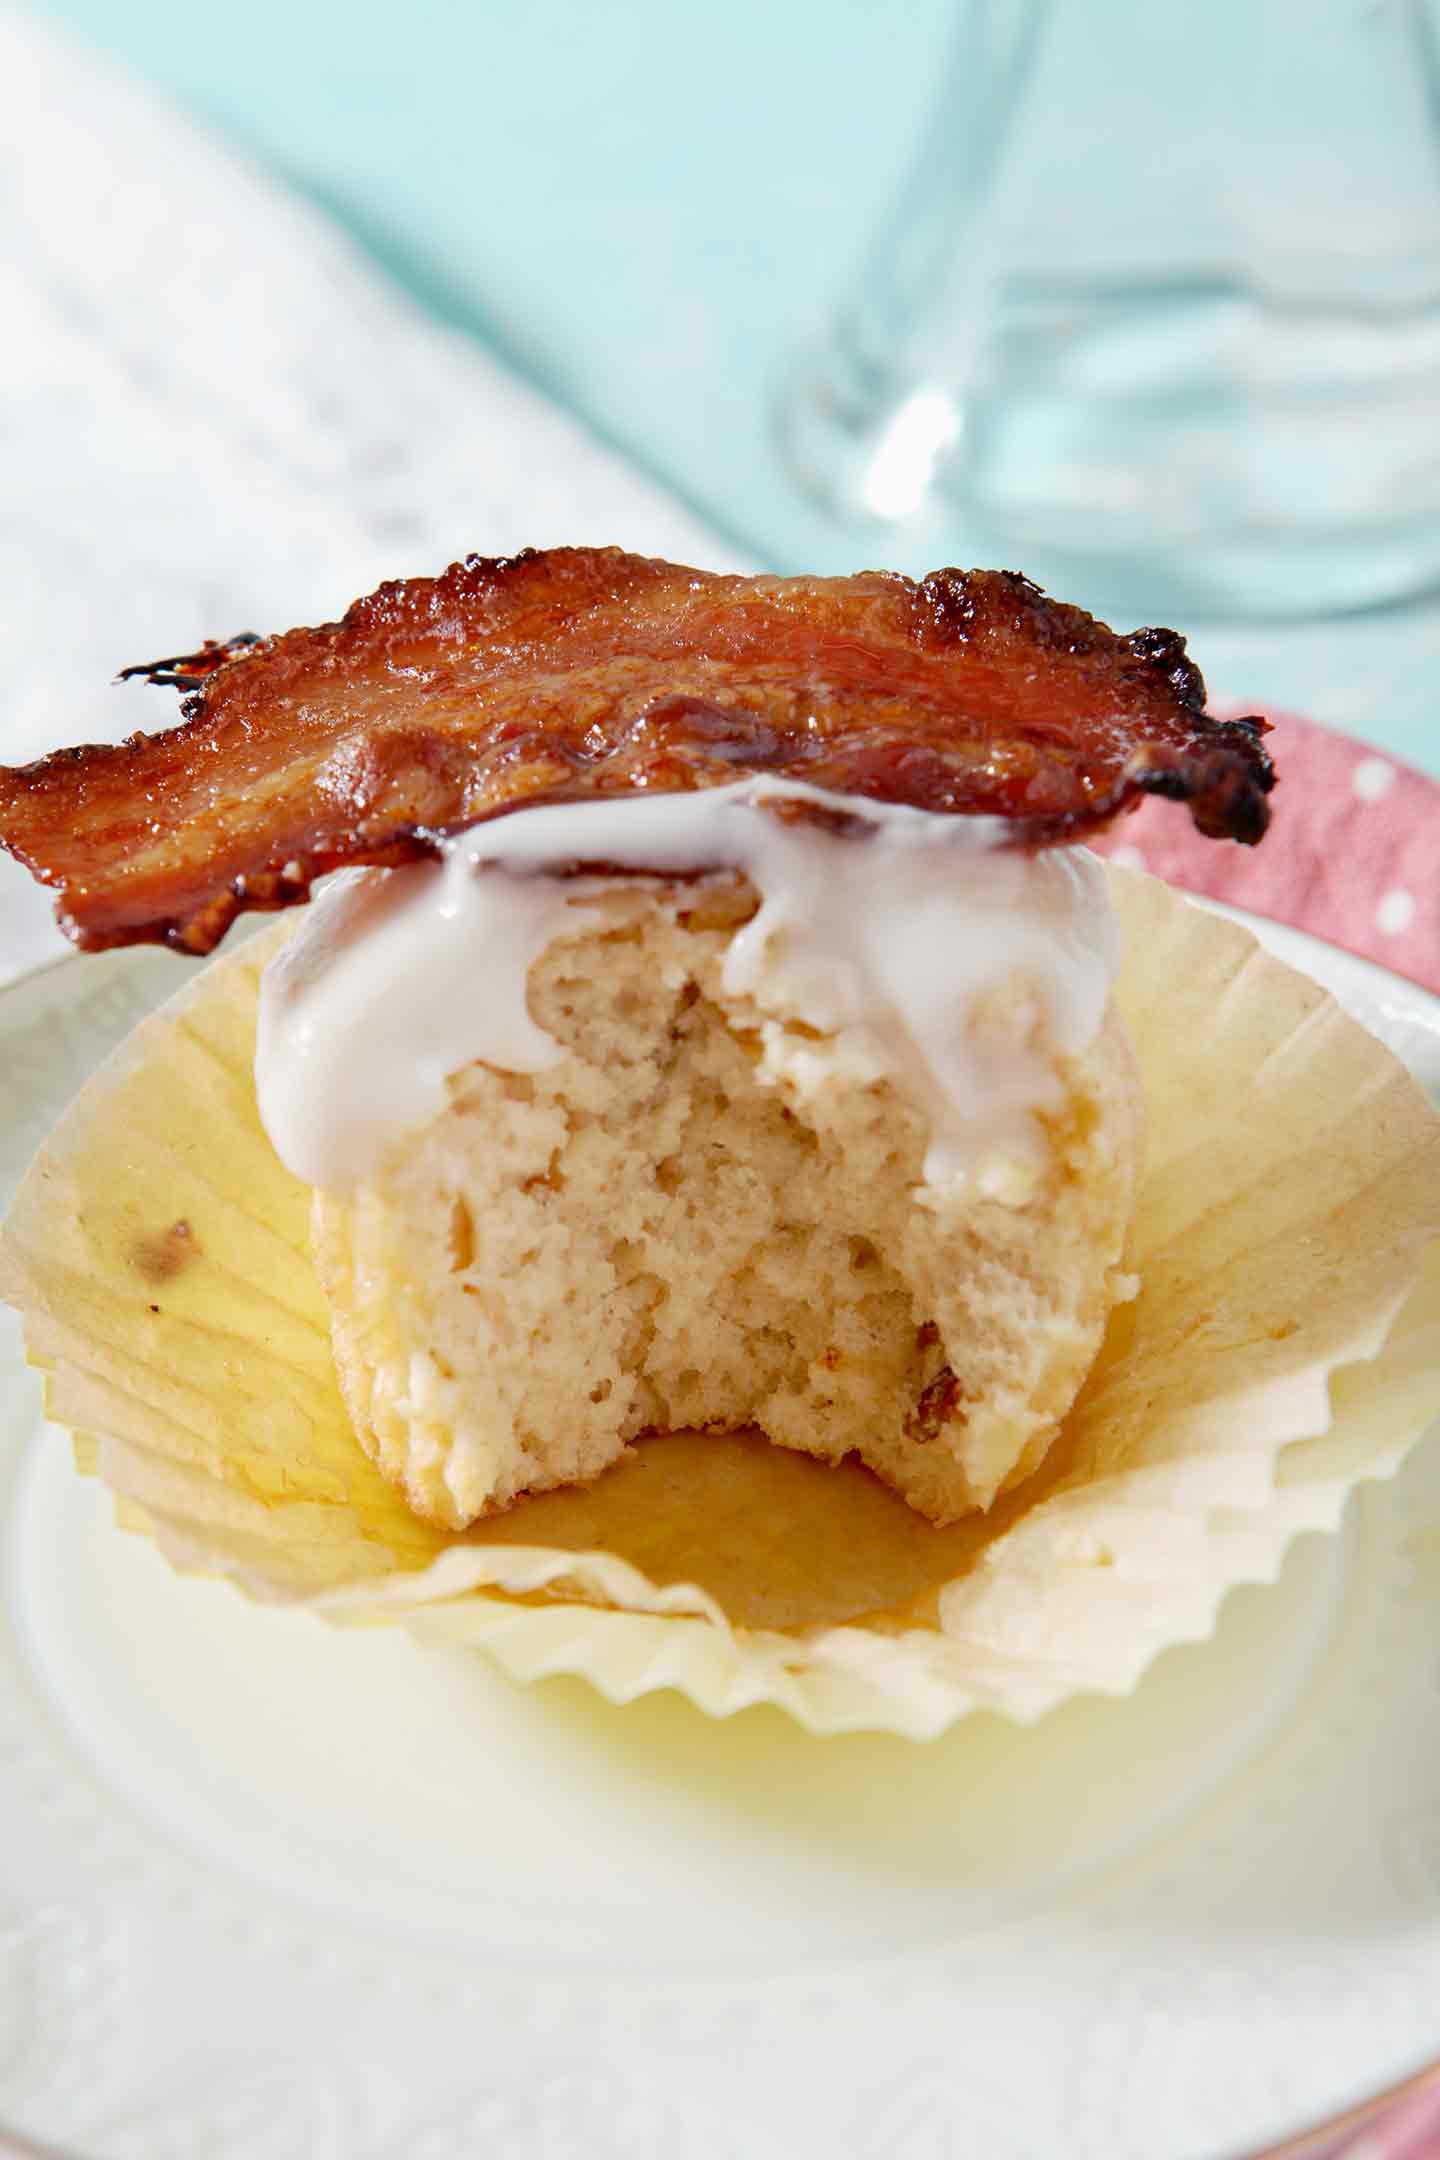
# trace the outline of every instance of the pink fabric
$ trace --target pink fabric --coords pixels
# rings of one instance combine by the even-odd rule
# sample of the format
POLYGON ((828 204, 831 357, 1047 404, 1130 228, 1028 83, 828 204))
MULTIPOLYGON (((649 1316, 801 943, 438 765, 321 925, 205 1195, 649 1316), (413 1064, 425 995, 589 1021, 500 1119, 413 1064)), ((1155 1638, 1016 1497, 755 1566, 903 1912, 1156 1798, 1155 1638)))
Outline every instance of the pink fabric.
POLYGON ((1294 715, 1272 710, 1273 733, 1266 739, 1279 771, 1271 832, 1258 849, 1204 840, 1177 806, 1150 799, 1096 843, 1097 851, 1189 889, 1312 933, 1440 993, 1440 785, 1371 747, 1294 715))
POLYGON ((1440 2084, 1436 2075, 1426 2078, 1420 2086, 1340 2132, 1322 2133, 1294 2148, 1281 2148, 1285 2160, 1436 2160, 1440 2152, 1440 2084))

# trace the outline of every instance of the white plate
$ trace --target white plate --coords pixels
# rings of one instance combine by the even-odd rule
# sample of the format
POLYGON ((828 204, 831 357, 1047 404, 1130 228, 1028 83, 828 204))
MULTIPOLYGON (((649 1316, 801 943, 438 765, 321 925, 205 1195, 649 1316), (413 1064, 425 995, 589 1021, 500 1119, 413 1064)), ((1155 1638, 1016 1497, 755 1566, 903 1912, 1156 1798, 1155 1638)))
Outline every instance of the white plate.
MULTIPOLYGON (((1416 2069, 1440 2043, 1440 1444, 1423 1446, 1397 1485, 1363 1492, 1340 1540, 1301 1539, 1277 1587, 1236 1592, 1213 1643, 1169 1652, 1128 1703, 1077 1702, 1025 1732, 979 1717, 926 1747, 870 1735, 815 1741, 766 1709, 717 1725, 668 1695, 617 1710, 570 1680, 518 1692, 472 1657, 246 1605, 228 1586, 177 1580, 148 1545, 120 1534, 39 1409, 6 1314, 0 1368, 0 2121, 92 2160, 610 2160, 1216 2160, 1293 2131, 1416 2069)), ((0 997, 0 1192, 8 1191, 45 1124, 109 1045, 177 979, 177 961, 144 951, 59 965, 0 997)), ((1433 1085, 1440 1084, 1440 1002, 1311 940, 1266 929, 1267 941, 1333 987, 1433 1085)))

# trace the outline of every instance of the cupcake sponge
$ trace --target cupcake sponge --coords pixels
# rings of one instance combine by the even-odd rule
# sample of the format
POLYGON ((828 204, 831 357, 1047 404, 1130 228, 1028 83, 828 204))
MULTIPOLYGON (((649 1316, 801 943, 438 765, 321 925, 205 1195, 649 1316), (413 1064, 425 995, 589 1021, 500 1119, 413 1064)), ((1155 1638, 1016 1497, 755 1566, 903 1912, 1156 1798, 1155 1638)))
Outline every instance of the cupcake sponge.
MULTIPOLYGON (((338 1375, 359 1438, 422 1516, 457 1529, 530 1493, 595 1478, 645 1433, 754 1426, 771 1441, 834 1464, 854 1455, 936 1524, 982 1509, 1041 1460, 1097 1351, 1115 1292, 1132 1202, 1139 1134, 1138 1092, 1125 1032, 1114 1014, 1081 1058, 1051 1062, 1057 1106, 1037 1132, 1037 1159, 991 1162, 984 1182, 925 1186, 926 1120, 889 1085, 856 1073, 816 1031, 772 1020, 722 986, 726 948, 759 903, 749 883, 730 877, 689 884, 632 881, 585 901, 585 926, 553 942, 530 971, 529 1011, 568 1054, 549 1070, 522 1075, 473 1064, 451 1082, 449 1106, 356 1189, 318 1193, 311 1225, 318 1273, 329 1298, 338 1375)), ((987 1025, 1013 1033, 1040 1026, 1019 983, 987 1025)))

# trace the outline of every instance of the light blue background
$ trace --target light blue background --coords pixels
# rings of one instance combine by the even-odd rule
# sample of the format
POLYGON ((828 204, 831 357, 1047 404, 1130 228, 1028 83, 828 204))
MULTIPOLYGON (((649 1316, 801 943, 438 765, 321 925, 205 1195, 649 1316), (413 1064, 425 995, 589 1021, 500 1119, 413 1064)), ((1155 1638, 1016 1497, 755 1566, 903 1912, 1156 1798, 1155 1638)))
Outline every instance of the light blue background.
POLYGON ((46 12, 134 66, 332 211, 402 283, 449 319, 473 330, 760 557, 849 568, 856 544, 827 531, 790 492, 765 434, 767 405, 796 342, 820 323, 902 166, 936 76, 953 1, 729 0, 725 7, 657 0, 266 0, 222 9, 176 0, 51 0, 46 12))
MULTIPOLYGON (((898 177, 936 84, 955 0, 729 0, 724 8, 667 0, 348 0, 258 0, 223 10, 176 0, 51 0, 42 11, 124 60, 329 210, 399 282, 438 313, 478 335, 763 562, 784 568, 847 569, 876 558, 920 572, 903 529, 858 536, 832 528, 794 490, 773 451, 771 407, 798 345, 823 325, 898 177)), ((1192 641, 1215 693, 1292 703, 1440 771, 1434 685, 1440 665, 1440 616, 1420 610, 1414 616, 1295 628, 1201 629, 1192 641)))

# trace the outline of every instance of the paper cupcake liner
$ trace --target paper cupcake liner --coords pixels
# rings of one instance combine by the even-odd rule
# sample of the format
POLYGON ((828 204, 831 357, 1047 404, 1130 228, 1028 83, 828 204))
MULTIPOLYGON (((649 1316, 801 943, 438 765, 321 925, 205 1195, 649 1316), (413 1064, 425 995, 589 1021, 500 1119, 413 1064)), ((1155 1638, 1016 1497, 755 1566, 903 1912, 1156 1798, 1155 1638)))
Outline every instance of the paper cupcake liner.
POLYGON ((1127 955, 1117 994, 1140 1057, 1150 1129, 1130 1261, 1139 1278, 1043 1471, 987 1516, 936 1531, 860 1470, 833 1470, 744 1436, 675 1435, 647 1443, 590 1489, 544 1495, 458 1537, 415 1519, 354 1439, 334 1379, 326 1309, 308 1255, 309 1192, 280 1165, 258 1123, 251 1070, 259 972, 290 926, 283 922, 203 972, 120 1049, 68 1112, 26 1178, 0 1241, 0 1290, 23 1311, 29 1357, 47 1372, 47 1410, 119 1497, 121 1520, 152 1535, 177 1567, 227 1576, 253 1597, 299 1603, 339 1623, 399 1622, 427 1640, 483 1648, 517 1679, 581 1673, 615 1701, 672 1686, 715 1715, 771 1701, 817 1732, 870 1728, 928 1738, 977 1707, 1029 1721, 1077 1692, 1128 1693, 1161 1649, 1207 1636, 1232 1585, 1273 1578, 1299 1531, 1334 1528, 1357 1481, 1391 1475, 1440 1403, 1440 1124, 1404 1068, 1318 987, 1270 957, 1251 936, 1147 878, 1110 872, 1127 955))

